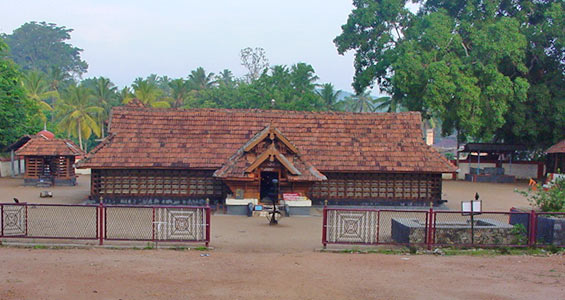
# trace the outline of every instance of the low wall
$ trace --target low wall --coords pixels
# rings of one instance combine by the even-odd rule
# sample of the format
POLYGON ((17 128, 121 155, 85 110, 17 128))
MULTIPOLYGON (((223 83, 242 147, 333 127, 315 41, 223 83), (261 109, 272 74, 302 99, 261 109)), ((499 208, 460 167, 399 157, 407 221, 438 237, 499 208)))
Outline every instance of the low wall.
MULTIPOLYGON (((6 159, 4 159, 0 160, 0 177, 9 177, 13 175, 12 173, 11 162, 8 157, 7 161, 6 159)), ((21 160, 16 160, 15 168, 16 174, 14 175, 20 175, 24 173, 25 171, 25 163, 23 159, 19 159, 21 160), (21 173, 18 174, 18 166, 17 164, 19 161, 21 173)))
MULTIPOLYGON (((545 166, 537 162, 523 161, 518 161, 516 162, 512 162, 512 164, 506 162, 501 164, 503 169, 504 167, 505 175, 509 175, 514 176, 518 179, 522 179, 539 178, 540 174, 542 177, 545 172, 545 166)), ((461 180, 465 180, 465 174, 470 174, 470 168, 478 168, 479 164, 474 160, 469 165, 469 161, 461 160, 459 162, 459 171, 457 175, 457 179, 461 180)), ((485 162, 481 161, 480 168, 492 168, 496 167, 497 163, 490 161, 485 162)), ((454 159, 451 163, 455 163, 454 159)))
MULTIPOLYGON (((500 244, 505 245, 513 243, 515 237, 512 231, 513 226, 493 219, 475 219, 474 236, 474 244, 481 245, 496 245, 500 244)), ((457 222, 441 223, 437 222, 435 226, 435 243, 444 245, 457 244, 471 244, 471 227, 469 223, 465 222, 457 222)), ((393 218, 391 227, 392 236, 395 241, 399 243, 421 243, 425 242, 426 228, 426 224, 422 224, 417 220, 402 218, 393 218)))

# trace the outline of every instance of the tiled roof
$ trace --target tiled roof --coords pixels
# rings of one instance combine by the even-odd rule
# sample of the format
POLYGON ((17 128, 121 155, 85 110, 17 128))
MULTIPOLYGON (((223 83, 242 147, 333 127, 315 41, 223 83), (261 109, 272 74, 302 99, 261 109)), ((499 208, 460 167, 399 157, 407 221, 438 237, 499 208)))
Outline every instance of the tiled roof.
POLYGON ((562 140, 548 149, 547 148, 546 153, 565 153, 565 139, 563 140, 562 140))
POLYGON ((54 139, 36 138, 32 138, 16 152, 17 155, 42 156, 78 156, 86 154, 75 144, 72 141, 64 139, 54 139))
POLYGON ((425 144, 422 138, 420 114, 415 112, 397 113, 368 113, 308 112, 268 110, 192 109, 193 110, 125 107, 117 107, 111 112, 110 131, 113 135, 92 151, 78 165, 84 168, 181 168, 218 169, 243 145, 258 132, 270 124, 280 130, 300 151, 301 157, 322 172, 330 171, 411 172, 453 172, 456 168, 433 149, 425 144))

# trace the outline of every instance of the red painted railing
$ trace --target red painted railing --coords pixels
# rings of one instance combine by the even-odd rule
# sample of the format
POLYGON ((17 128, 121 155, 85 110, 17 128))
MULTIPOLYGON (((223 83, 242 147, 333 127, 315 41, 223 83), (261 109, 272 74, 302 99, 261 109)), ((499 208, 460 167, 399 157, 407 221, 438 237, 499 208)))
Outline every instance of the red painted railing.
POLYGON ((211 228, 210 223, 211 217, 209 205, 203 206, 149 206, 127 205, 76 205, 54 204, 0 203, 0 238, 87 240, 98 240, 101 246, 106 241, 116 240, 121 241, 184 242, 201 242, 209 245, 211 228))
POLYGON ((358 208, 344 208, 323 206, 322 243, 324 247, 331 244, 384 245, 398 245, 427 247, 429 249, 438 246, 471 247, 528 247, 553 245, 565 246, 562 237, 565 233, 560 233, 553 227, 565 230, 565 226, 552 226, 565 219, 548 219, 548 215, 565 217, 565 213, 538 213, 534 211, 524 212, 512 210, 508 212, 483 212, 474 215, 472 224, 470 216, 459 211, 435 210, 433 208, 418 210, 358 208))

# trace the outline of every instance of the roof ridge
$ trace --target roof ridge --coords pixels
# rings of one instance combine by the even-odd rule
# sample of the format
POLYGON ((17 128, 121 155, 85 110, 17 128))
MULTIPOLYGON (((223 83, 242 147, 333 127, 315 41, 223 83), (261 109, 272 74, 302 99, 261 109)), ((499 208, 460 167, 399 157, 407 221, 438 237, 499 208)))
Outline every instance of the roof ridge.
POLYGON ((124 106, 117 106, 112 109, 115 110, 133 110, 138 111, 161 112, 252 112, 263 113, 267 112, 278 113, 294 113, 338 115, 421 115, 421 113, 417 111, 395 112, 358 112, 336 111, 309 111, 293 110, 271 109, 267 109, 251 108, 247 109, 235 108, 166 108, 146 107, 130 106, 126 105, 124 106))

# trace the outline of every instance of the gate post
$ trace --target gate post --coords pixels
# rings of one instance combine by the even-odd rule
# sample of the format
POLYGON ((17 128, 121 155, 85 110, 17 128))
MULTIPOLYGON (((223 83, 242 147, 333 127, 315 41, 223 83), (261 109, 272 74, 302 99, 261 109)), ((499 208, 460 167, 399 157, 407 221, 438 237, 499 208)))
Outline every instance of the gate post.
POLYGON ((323 219, 322 236, 322 240, 323 248, 325 249, 327 245, 327 236, 326 238, 327 232, 327 200, 324 201, 323 214, 323 219))
POLYGON ((104 222, 105 218, 103 216, 104 212, 103 199, 104 198, 100 197, 99 208, 99 245, 103 245, 104 233, 104 226, 105 226, 104 222))
POLYGON ((530 221, 529 228, 529 234, 528 245, 531 247, 535 246, 536 242, 537 230, 537 216, 535 211, 533 210, 532 209, 529 215, 529 223, 530 221))
POLYGON ((206 199, 206 205, 205 209, 206 213, 206 239, 205 246, 207 247, 209 246, 210 238, 210 230, 211 216, 209 203, 209 199, 206 199))
POLYGON ((433 223, 433 217, 434 211, 433 213, 433 208, 430 207, 429 211, 427 214, 427 229, 426 227, 427 246, 428 250, 431 250, 433 242, 432 240, 433 238, 432 239, 433 223))

